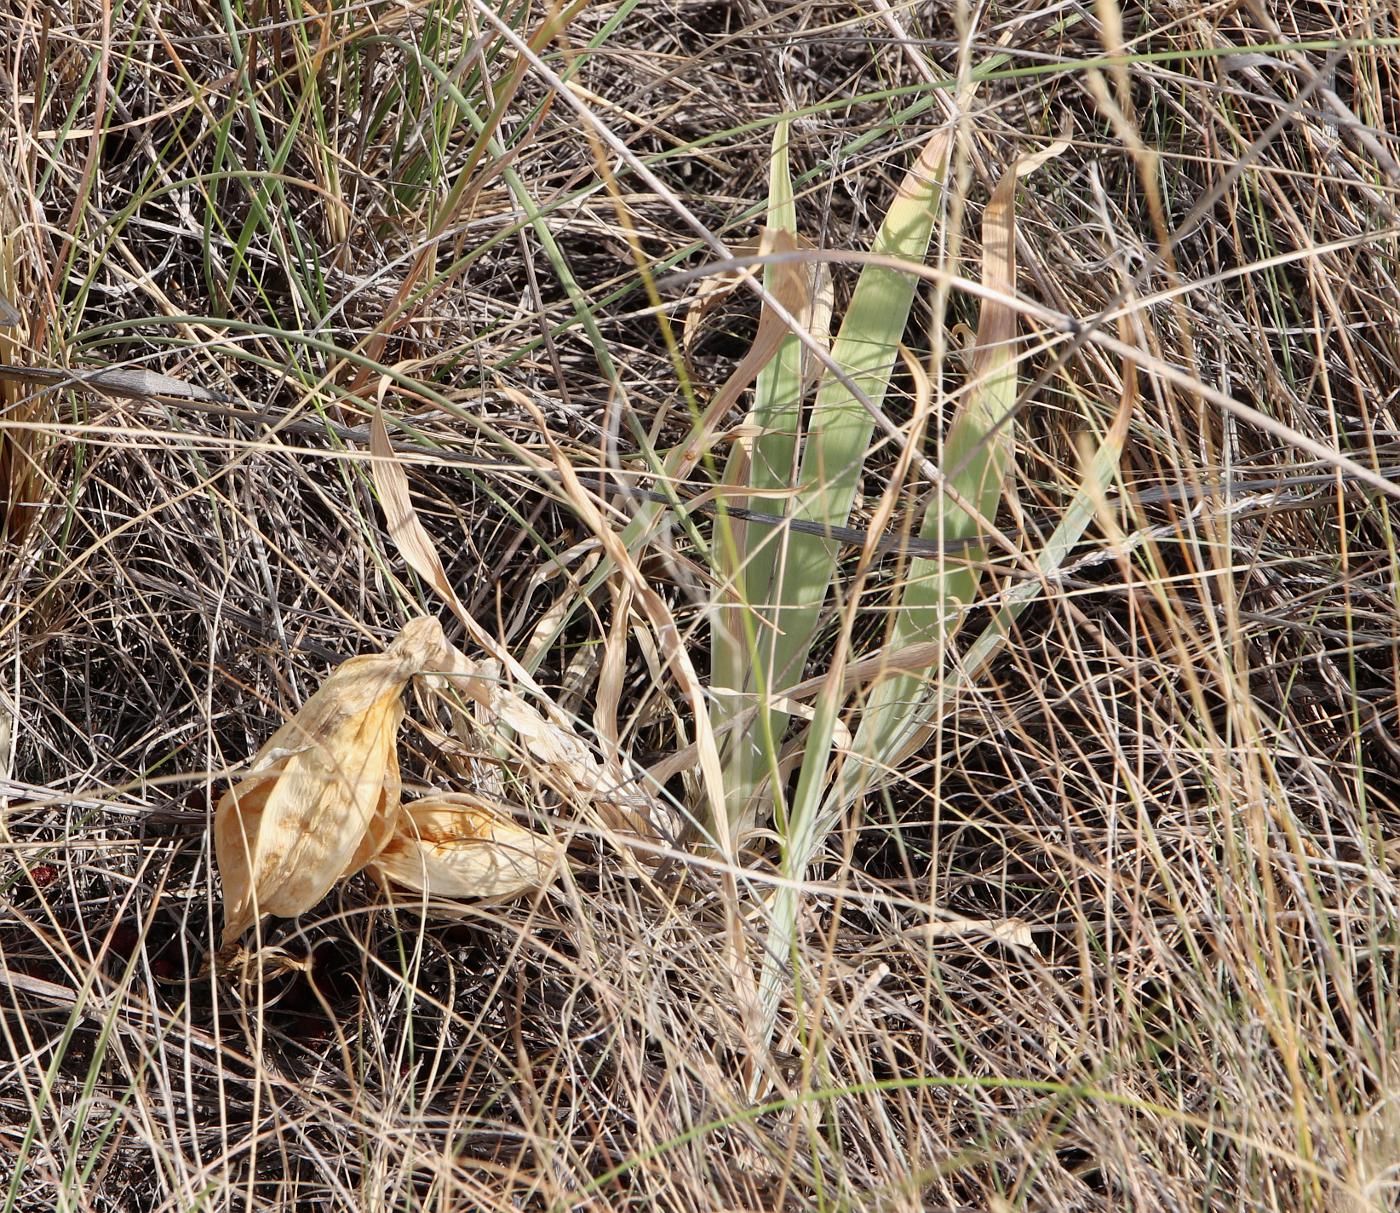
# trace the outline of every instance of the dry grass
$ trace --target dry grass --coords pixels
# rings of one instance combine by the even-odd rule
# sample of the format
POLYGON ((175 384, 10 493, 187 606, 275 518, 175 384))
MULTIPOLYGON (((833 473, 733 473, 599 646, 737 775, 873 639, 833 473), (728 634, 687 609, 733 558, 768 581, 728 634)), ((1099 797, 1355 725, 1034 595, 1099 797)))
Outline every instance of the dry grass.
MULTIPOLYGON (((660 0, 584 8, 534 47, 629 152, 605 145, 477 8, 455 4, 5 7, 0 23, 0 287, 24 316, 7 359, 31 365, 137 364, 229 396, 229 405, 4 386, 3 811, 0 826, 0 1210, 386 1209, 1387 1209, 1400 1193, 1400 872, 1396 496, 1336 472, 1323 447, 1392 479, 1400 433, 1400 14, 1385 5, 1151 5, 1122 14, 1120 60, 1110 7, 999 4, 961 20, 937 6, 737 5, 660 0), (665 274, 711 258, 696 229, 735 243, 754 234, 773 120, 791 112, 801 227, 833 250, 864 248, 913 149, 943 117, 924 80, 991 63, 977 94, 934 260, 976 267, 975 223, 1000 165, 1065 133, 1072 146, 1021 189, 1022 292, 1077 325, 1031 325, 1018 434, 1019 506, 1000 520, 1033 551, 1079 482, 1082 434, 1112 418, 1125 363, 1098 343, 1125 311, 1142 368, 1121 479, 1071 572, 1026 614, 991 669, 961 690, 919 758, 830 837, 812 879, 775 1044, 753 1039, 750 1005, 778 848, 760 836, 737 871, 691 856, 664 879, 556 797, 538 809, 572 839, 573 875, 534 898, 421 922, 360 880, 272 934, 284 966, 238 985, 204 971, 220 917, 208 829, 211 798, 341 658, 378 648, 415 612, 441 610, 385 536, 367 464, 369 421, 380 388, 422 517, 466 606, 600 742, 648 763, 690 739, 693 705, 667 671, 647 619, 615 584, 584 602, 588 531, 542 463, 552 441, 578 469, 642 469, 742 355, 758 310, 742 293, 679 366, 646 291, 658 279, 669 319, 686 305, 665 274), (530 648, 572 606, 558 640, 530 648)), ((634 558, 681 625, 702 676, 710 586, 693 532, 676 525, 634 558)), ((406 783, 444 789, 462 775, 428 730, 404 733, 406 783)), ((878 644, 899 554, 865 580, 857 640, 878 644)), ((931 369, 945 420, 965 372, 953 351, 931 369)), ((907 339, 925 357, 936 293, 927 290, 907 339)), ((974 321, 976 300, 951 291, 948 321, 974 321)), ((885 412, 902 425, 910 385, 897 379, 885 412)), ((529 38, 549 14, 515 7, 510 18, 529 38)), ((603 503, 621 531, 629 498, 603 503)))

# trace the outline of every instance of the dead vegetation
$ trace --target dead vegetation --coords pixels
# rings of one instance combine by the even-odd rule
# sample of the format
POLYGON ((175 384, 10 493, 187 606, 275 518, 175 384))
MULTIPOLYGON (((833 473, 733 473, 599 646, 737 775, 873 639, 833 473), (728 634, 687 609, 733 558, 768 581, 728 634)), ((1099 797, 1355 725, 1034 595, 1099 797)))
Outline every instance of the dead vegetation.
MULTIPOLYGON (((23 368, 149 372, 94 388, 3 374, 0 742, 0 1209, 1259 1209, 1380 1210, 1395 1206, 1400 1125, 1396 934, 1400 841, 1395 485, 1400 439, 1400 17, 1379 5, 960 7, 644 3, 560 8, 441 4, 4 8, 0 59, 0 292, 16 306, 0 358, 23 368), (723 846, 672 848, 706 787, 694 754, 713 693, 710 628, 724 596, 714 498, 684 514, 638 495, 695 497, 718 482, 748 405, 721 420, 717 446, 677 485, 650 475, 743 360, 761 326, 756 292, 737 290, 684 335, 696 270, 759 235, 776 121, 788 114, 798 231, 837 255, 868 249, 906 169, 974 75, 904 345, 882 416, 908 435, 927 387, 932 459, 968 384, 984 208, 1007 165, 1067 139, 1017 194, 1021 356, 1012 481, 995 521, 1017 558, 992 543, 961 654, 1043 554, 1124 400, 1132 402, 1123 451, 1083 537, 975 675, 949 655, 933 680, 947 695, 919 749, 825 833, 795 901, 794 948, 764 966, 784 863, 781 815, 730 861, 723 846), (552 880, 515 899, 435 906, 356 874, 295 918, 269 919, 241 972, 211 968, 223 921, 211 823, 251 759, 347 658, 375 653, 423 614, 586 750, 609 795, 532 755, 524 716, 473 752, 443 696, 416 682, 396 744, 406 802, 481 792, 567 856, 552 880), (395 499, 371 433, 377 408, 410 491, 395 499), (661 524, 635 548, 619 539, 648 506, 661 524), (761 979, 780 973, 769 1036, 761 979)), ((843 644, 857 663, 879 650, 908 581, 927 486, 876 427, 838 570, 804 674, 818 688, 843 644), (894 538, 860 564, 860 531, 885 524, 894 538)), ((860 267, 830 262, 838 315, 860 267)), ((855 692, 839 714, 849 737, 866 701, 855 692)))

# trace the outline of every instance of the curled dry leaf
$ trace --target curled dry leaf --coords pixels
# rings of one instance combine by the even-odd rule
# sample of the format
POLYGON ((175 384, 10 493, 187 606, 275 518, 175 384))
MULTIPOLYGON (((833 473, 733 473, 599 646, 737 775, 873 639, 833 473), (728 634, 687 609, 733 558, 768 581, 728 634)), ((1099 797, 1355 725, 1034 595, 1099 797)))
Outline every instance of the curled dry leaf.
POLYGON ((620 753, 615 752, 601 762, 572 728, 567 718, 551 719, 502 680, 499 666, 493 661, 475 662, 450 647, 445 679, 478 710, 474 723, 477 732, 487 736, 508 728, 516 754, 523 754, 528 773, 571 802, 593 808, 604 827, 651 838, 658 836, 653 824, 661 810, 636 773, 629 774, 620 753))
POLYGON ((296 916, 323 898, 337 879, 358 871, 391 840, 398 820, 400 792, 395 736, 404 714, 401 691, 411 676, 444 665, 448 648, 439 623, 425 617, 409 623, 384 653, 351 658, 334 671, 293 718, 280 728, 253 759, 251 772, 220 799, 215 816, 215 848, 225 896, 223 948, 231 947, 245 930, 266 915, 296 916))
POLYGON ((975 936, 982 936, 1004 944, 1033 951, 1039 954, 1039 949, 1034 940, 1029 924, 1020 918, 1011 917, 1002 919, 972 919, 960 918, 922 923, 903 932, 907 938, 933 940, 975 936))
POLYGON ((88 387, 114 396, 137 400, 162 399, 228 404, 236 403, 233 397, 212 391, 196 384, 141 367, 116 367, 66 370, 54 367, 27 367, 0 363, 0 379, 51 387, 88 387))
POLYGON ((530 757, 536 774, 570 799, 592 806, 606 828, 654 838, 658 807, 635 776, 629 776, 617 752, 601 763, 577 734, 546 718, 522 697, 497 682, 490 687, 490 710, 495 720, 508 726, 530 757))
POLYGON ((380 881, 435 898, 490 897, 510 896, 547 883, 561 857, 561 849, 553 840, 517 825, 507 814, 469 795, 443 795, 419 800, 404 807, 397 830, 387 846, 370 862, 368 871, 380 881))

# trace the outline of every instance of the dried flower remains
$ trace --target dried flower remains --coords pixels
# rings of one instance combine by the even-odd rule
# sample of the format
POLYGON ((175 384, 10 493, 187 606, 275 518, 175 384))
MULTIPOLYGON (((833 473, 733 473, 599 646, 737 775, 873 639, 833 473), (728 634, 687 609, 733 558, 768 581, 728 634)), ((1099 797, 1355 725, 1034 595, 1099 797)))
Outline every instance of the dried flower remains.
POLYGON ((250 772, 219 800, 214 823, 216 857, 224 887, 224 926, 221 953, 228 954, 247 930, 267 916, 297 917, 327 894, 336 881, 368 867, 377 879, 431 897, 503 896, 546 883, 560 860, 562 850, 551 840, 515 824, 507 811, 465 794, 429 798, 402 805, 396 735, 404 716, 403 690, 413 676, 435 673, 455 681, 477 701, 487 696, 471 680, 477 669, 447 641, 437 620, 421 618, 410 622, 384 652, 351 658, 332 672, 296 715, 277 731, 252 760, 250 772))

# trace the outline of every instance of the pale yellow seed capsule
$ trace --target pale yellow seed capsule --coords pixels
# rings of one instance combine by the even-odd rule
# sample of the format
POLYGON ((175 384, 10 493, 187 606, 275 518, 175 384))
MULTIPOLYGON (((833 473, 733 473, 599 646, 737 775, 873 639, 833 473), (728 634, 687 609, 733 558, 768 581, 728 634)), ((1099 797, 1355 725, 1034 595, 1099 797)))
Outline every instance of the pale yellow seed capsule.
POLYGON ((421 799, 404 805, 395 836, 368 866, 369 873, 384 883, 436 898, 499 897, 517 894, 549 882, 561 857, 561 848, 551 839, 519 826, 509 815, 468 794, 446 795, 421 799))
POLYGON ((398 823, 400 795, 396 734, 403 715, 402 690, 412 675, 443 666, 448 649, 439 623, 427 618, 411 621, 384 653, 350 658, 331 674, 297 714, 273 735, 252 761, 250 774, 221 798, 215 816, 215 847, 225 898, 223 949, 232 946, 243 932, 266 915, 296 917, 324 897, 336 880, 360 869, 390 840, 398 823))

